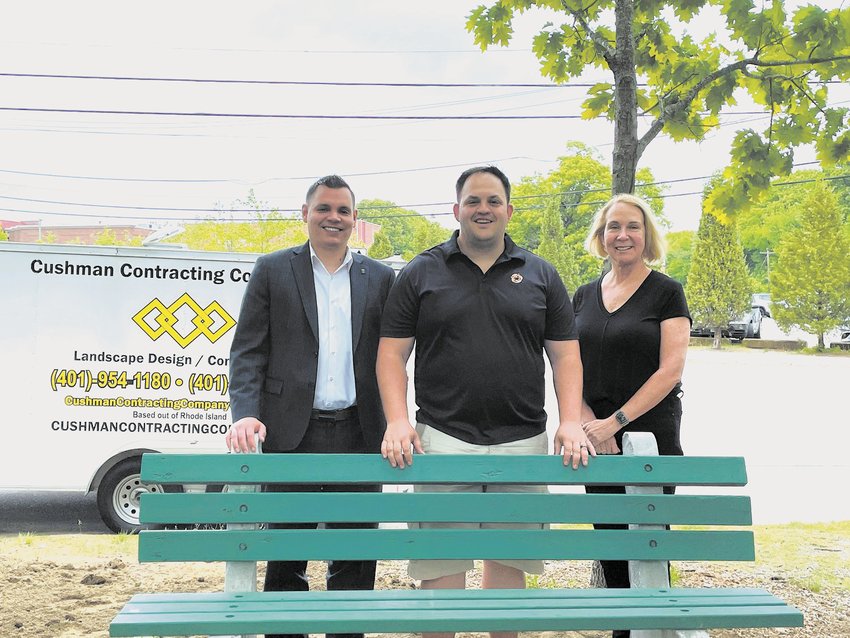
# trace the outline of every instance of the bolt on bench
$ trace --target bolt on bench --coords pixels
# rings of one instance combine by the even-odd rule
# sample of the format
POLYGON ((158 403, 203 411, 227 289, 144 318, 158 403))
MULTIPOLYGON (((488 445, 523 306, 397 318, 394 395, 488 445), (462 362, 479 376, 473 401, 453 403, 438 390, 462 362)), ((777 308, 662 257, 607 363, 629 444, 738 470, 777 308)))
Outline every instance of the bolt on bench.
POLYGON ((554 456, 417 456, 414 465, 399 471, 377 455, 202 455, 146 454, 143 459, 142 479, 163 484, 228 483, 225 493, 161 493, 142 496, 142 522, 161 524, 227 523, 227 529, 142 530, 139 540, 139 561, 219 561, 227 563, 225 593, 144 593, 134 596, 110 624, 110 636, 251 635, 269 633, 382 633, 605 630, 631 628, 633 638, 707 636, 707 628, 803 626, 802 613, 764 590, 744 588, 670 588, 666 561, 754 561, 753 532, 739 529, 668 530, 665 525, 750 526, 750 502, 747 496, 662 494, 661 485, 737 486, 747 484, 744 459, 719 457, 659 457, 653 436, 632 432, 624 441, 624 457, 599 456, 574 472, 554 456), (256 592, 256 560, 397 559, 411 558, 588 560, 622 559, 631 561, 632 589, 417 590, 256 592), (259 493, 258 483, 295 483, 503 483, 560 485, 627 484, 626 495, 595 494, 295 493, 259 493), (574 523, 630 523, 630 530, 556 529, 527 530, 489 529, 266 530, 258 523, 317 521, 355 522, 468 521, 574 523))

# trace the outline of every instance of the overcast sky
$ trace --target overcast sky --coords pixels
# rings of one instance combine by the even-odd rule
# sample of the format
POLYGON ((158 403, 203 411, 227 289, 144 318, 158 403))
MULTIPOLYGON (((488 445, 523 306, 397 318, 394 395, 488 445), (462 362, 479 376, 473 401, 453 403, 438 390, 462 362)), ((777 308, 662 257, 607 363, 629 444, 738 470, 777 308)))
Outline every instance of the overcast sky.
MULTIPOLYGON (((384 198, 452 225, 453 183, 463 167, 494 162, 513 179, 551 170, 571 139, 593 146, 610 163, 614 126, 604 121, 558 120, 464 121, 408 121, 102 114, 0 110, 0 218, 58 224, 122 223, 140 221, 172 222, 209 215, 212 209, 231 206, 253 189, 258 199, 284 211, 300 208, 307 185, 320 175, 335 172, 348 178, 358 198, 384 198)), ((143 3, 89 2, 13 2, 0 7, 0 73, 271 81, 395 83, 546 83, 530 50, 531 38, 547 18, 536 12, 518 19, 511 49, 480 52, 465 29, 466 16, 479 2, 464 0, 342 2, 333 0, 224 2, 155 0, 143 3)), ((579 115, 585 88, 505 87, 364 87, 0 77, 0 106, 4 108, 239 114, 399 116, 520 115, 579 115)), ((641 161, 662 181, 706 176, 726 165, 730 141, 739 127, 765 128, 765 118, 730 116, 701 144, 655 139, 641 161)), ((702 190, 702 180, 672 183, 664 206, 675 230, 696 229, 700 197, 680 195, 702 190)), ((599 70, 586 79, 604 81, 609 77, 599 70)), ((796 161, 813 160, 813 153, 803 151, 796 161)), ((701 20, 700 29, 711 30, 712 20, 701 20)), ((826 0, 820 6, 837 7, 840 0, 826 0)), ((831 100, 847 99, 846 88, 831 100)), ((751 110, 745 103, 733 110, 751 110)))

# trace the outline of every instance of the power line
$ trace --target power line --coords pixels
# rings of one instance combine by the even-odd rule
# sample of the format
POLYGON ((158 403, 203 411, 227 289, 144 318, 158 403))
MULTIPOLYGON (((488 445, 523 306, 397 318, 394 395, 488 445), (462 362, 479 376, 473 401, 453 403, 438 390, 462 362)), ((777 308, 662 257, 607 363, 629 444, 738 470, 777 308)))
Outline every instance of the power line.
MULTIPOLYGON (((377 55, 389 54, 393 55, 406 54, 468 54, 481 55, 481 50, 477 48, 453 49, 384 49, 377 50, 351 49, 269 49, 210 47, 159 47, 160 50, 171 51, 224 52, 273 54, 342 55, 354 54, 377 55)), ((8 45, 13 44, 37 45, 58 47, 111 49, 120 48, 113 45, 75 42, 53 42, 47 41, 37 42, 27 41, 5 40, 4 44, 8 45)), ((506 48, 500 47, 489 50, 489 54, 527 53, 533 50, 529 48, 506 48)), ((149 51, 151 47, 146 47, 144 51, 149 51)))
MULTIPOLYGON (((463 83, 437 82, 376 82, 354 81, 309 81, 287 80, 260 80, 225 78, 201 78, 145 76, 29 73, 0 72, 0 77, 42 79, 61 79, 111 81, 217 84, 231 84, 285 86, 373 87, 415 88, 590 88, 602 83, 610 83, 609 79, 592 82, 536 83, 463 83)), ((844 84, 838 80, 827 80, 818 84, 844 84)), ((640 87, 647 87, 648 83, 636 83, 640 87)), ((353 51, 346 53, 357 53, 353 51)))
POLYGON ((305 119, 328 120, 374 120, 419 121, 476 120, 555 120, 582 119, 582 115, 504 115, 494 116, 482 115, 436 116, 419 115, 415 116, 370 115, 293 114, 230 113, 198 112, 154 111, 120 110, 104 109, 72 109, 25 107, 0 107, 0 111, 55 113, 76 114, 138 115, 145 116, 166 116, 232 118, 273 119, 305 119))
POLYGON ((0 77, 46 79, 65 79, 111 81, 158 82, 173 83, 229 84, 288 86, 368 87, 419 88, 590 88, 598 84, 593 82, 585 83, 470 83, 384 82, 318 81, 265 80, 200 78, 141 76, 110 76, 71 74, 45 74, 0 72, 0 77))
MULTIPOLYGON (((300 181, 317 179, 318 175, 286 177, 275 177, 257 181, 251 181, 234 178, 208 179, 179 179, 118 177, 62 174, 25 171, 8 169, 0 169, 0 173, 44 177, 81 180, 157 183, 242 183, 257 185, 275 181, 300 181)), ((546 160, 524 156, 515 156, 511 157, 491 159, 481 161, 444 165, 429 166, 417 168, 384 170, 355 173, 345 173, 345 177, 356 177, 382 175, 412 173, 424 171, 483 165, 518 160, 528 160, 542 162, 552 162, 556 160, 546 160)))

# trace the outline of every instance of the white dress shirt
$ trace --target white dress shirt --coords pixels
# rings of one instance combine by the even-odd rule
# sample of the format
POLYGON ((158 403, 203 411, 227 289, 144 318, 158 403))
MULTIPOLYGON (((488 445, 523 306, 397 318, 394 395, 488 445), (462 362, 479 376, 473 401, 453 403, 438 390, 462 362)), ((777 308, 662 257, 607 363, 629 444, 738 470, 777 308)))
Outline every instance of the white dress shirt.
POLYGON ((356 403, 352 344, 350 270, 353 260, 350 250, 346 250, 346 256, 341 266, 333 273, 329 273, 310 245, 318 313, 319 349, 316 385, 313 408, 324 410, 343 409, 356 403))

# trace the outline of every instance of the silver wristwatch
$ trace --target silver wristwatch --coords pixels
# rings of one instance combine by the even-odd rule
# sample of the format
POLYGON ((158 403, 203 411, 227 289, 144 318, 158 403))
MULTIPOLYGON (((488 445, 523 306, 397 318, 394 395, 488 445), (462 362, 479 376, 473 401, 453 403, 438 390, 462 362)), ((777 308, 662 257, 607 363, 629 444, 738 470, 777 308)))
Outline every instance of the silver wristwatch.
POLYGON ((621 428, 627 426, 630 422, 622 410, 618 410, 615 414, 614 417, 617 422, 621 428))

